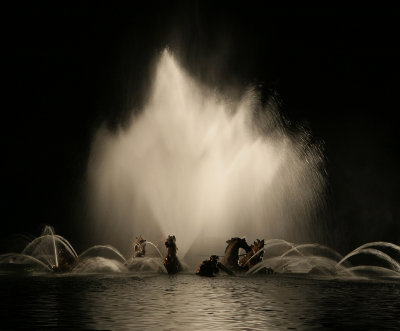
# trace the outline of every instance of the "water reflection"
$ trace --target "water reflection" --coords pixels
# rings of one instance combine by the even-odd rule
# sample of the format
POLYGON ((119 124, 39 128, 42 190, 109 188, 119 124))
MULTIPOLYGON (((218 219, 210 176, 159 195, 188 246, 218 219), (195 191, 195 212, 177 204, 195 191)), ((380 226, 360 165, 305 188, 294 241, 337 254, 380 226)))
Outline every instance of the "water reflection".
POLYGON ((203 278, 187 274, 174 276, 158 275, 143 275, 139 277, 130 275, 79 275, 20 277, 0 276, 1 314, 1 329, 24 327, 39 328, 50 327, 57 328, 122 329, 202 330, 207 329, 224 330, 307 329, 353 328, 386 329, 400 327, 399 322, 395 318, 400 310, 398 299, 400 295, 400 284, 395 282, 389 283, 370 283, 327 281, 303 278, 275 276, 261 277, 235 277, 203 278))

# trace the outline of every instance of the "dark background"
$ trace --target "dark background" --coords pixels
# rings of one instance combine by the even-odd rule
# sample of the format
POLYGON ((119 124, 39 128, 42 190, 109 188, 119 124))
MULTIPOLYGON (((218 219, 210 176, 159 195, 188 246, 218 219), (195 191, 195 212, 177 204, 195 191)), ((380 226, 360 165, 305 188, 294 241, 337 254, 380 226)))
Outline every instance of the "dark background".
POLYGON ((69 240, 78 252, 96 243, 85 226, 88 219, 88 209, 85 198, 85 173, 92 135, 104 120, 112 127, 122 123, 132 109, 139 109, 149 85, 153 64, 160 51, 168 44, 188 70, 199 79, 218 89, 234 85, 257 86, 265 103, 273 93, 279 99, 283 115, 295 126, 304 126, 312 131, 315 141, 323 143, 329 180, 327 199, 329 211, 324 220, 328 225, 327 243, 343 253, 365 242, 383 240, 400 244, 400 234, 398 150, 398 123, 400 75, 399 10, 391 8, 267 8, 259 2, 233 2, 192 1, 185 3, 151 3, 145 8, 136 4, 129 7, 92 5, 70 6, 47 4, 4 8, 2 27, 2 75, 3 87, 1 139, 1 252, 17 250, 27 234, 38 235, 44 224, 52 224, 57 232, 69 240))

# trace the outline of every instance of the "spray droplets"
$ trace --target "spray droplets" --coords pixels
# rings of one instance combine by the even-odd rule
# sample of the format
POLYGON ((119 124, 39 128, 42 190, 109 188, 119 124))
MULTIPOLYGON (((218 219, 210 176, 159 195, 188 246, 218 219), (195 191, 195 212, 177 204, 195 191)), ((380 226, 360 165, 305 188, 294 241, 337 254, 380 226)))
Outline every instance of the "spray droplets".
POLYGON ((256 94, 250 91, 237 101, 215 93, 198 83, 179 67, 176 61, 168 51, 164 51, 159 61, 149 99, 141 114, 133 119, 127 129, 112 133, 101 127, 94 140, 89 165, 90 198, 95 222, 102 226, 121 227, 121 237, 129 226, 134 233, 141 233, 151 239, 163 234, 174 233, 183 256, 196 240, 207 237, 224 243, 227 238, 239 235, 268 238, 277 237, 296 239, 301 236, 307 239, 308 225, 312 220, 319 205, 324 186, 324 177, 321 172, 321 157, 319 151, 309 143, 305 144, 302 133, 288 135, 274 108, 264 109, 260 116, 260 103, 256 94))

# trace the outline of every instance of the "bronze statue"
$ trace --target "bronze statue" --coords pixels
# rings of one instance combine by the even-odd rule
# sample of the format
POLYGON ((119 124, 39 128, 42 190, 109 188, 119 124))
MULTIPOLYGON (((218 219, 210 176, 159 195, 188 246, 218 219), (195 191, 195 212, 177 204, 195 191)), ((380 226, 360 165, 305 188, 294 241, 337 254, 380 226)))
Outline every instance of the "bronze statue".
POLYGON ((146 252, 145 250, 146 246, 146 240, 141 237, 143 236, 138 236, 140 237, 136 237, 136 240, 134 244, 134 248, 133 257, 144 257, 146 252))
POLYGON ((201 276, 212 277, 219 273, 220 269, 231 275, 234 275, 234 273, 228 269, 218 261, 219 257, 217 255, 214 255, 210 256, 209 260, 205 260, 201 262, 196 272, 197 275, 201 276))
POLYGON ((239 260, 239 266, 247 270, 250 269, 258 263, 262 261, 264 250, 263 252, 264 244, 264 240, 261 240, 261 242, 258 238, 250 247, 251 248, 250 250, 244 257, 239 260), (258 254, 255 256, 253 255, 258 254))
POLYGON ((228 240, 225 242, 228 244, 225 250, 225 255, 222 262, 222 265, 229 269, 233 271, 242 271, 245 269, 238 264, 239 257, 239 250, 240 248, 244 249, 248 254, 251 250, 250 246, 246 242, 245 238, 241 238, 235 237, 228 240))
POLYGON ((182 270, 182 267, 176 255, 177 249, 176 243, 176 239, 174 235, 169 235, 165 242, 165 245, 167 249, 167 254, 163 261, 163 263, 166 269, 169 274, 174 274, 182 270))

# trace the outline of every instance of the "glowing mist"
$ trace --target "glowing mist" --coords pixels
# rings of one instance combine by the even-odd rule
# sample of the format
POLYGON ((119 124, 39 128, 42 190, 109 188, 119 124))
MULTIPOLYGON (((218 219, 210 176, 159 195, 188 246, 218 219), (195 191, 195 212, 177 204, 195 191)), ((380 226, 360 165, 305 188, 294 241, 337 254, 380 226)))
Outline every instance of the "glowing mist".
POLYGON ((184 71, 168 51, 164 51, 158 63, 149 99, 139 116, 133 117, 127 128, 111 132, 104 127, 99 129, 93 141, 88 170, 90 203, 94 220, 100 229, 119 228, 121 238, 127 235, 127 228, 134 235, 142 235, 153 242, 169 234, 176 235, 180 256, 184 256, 195 243, 217 243, 223 248, 227 239, 233 236, 246 236, 250 242, 257 238, 283 238, 292 240, 309 239, 324 190, 323 161, 317 148, 310 144, 304 132, 288 134, 274 107, 260 111, 260 103, 255 92, 249 91, 238 101, 211 91, 197 82, 184 71))

